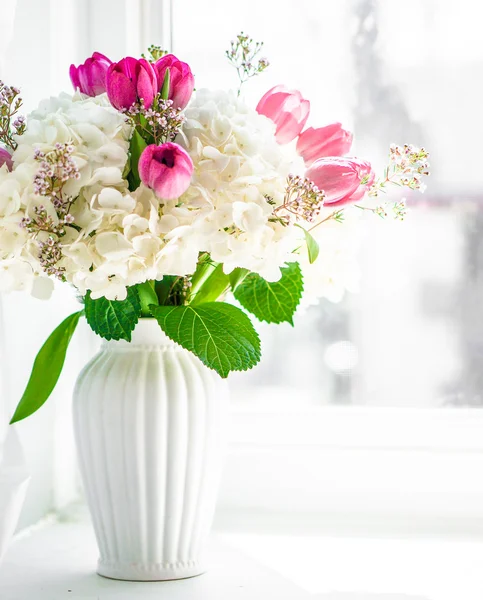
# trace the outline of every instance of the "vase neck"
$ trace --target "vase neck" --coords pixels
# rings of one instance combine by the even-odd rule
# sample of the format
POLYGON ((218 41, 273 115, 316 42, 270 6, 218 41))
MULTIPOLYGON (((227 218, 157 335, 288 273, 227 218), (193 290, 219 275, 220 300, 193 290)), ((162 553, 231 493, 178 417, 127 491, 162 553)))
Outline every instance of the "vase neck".
POLYGON ((141 346, 149 346, 168 347, 179 348, 179 346, 174 342, 163 332, 158 323, 154 318, 141 318, 132 333, 132 340, 129 342, 123 340, 115 341, 104 341, 102 347, 111 349, 113 348, 117 348, 141 346))

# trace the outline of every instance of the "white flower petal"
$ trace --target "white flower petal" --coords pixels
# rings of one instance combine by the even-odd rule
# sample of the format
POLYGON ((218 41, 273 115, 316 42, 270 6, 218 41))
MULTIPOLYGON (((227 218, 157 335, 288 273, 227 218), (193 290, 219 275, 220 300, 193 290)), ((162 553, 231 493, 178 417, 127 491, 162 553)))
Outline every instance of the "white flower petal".
POLYGON ((132 254, 133 250, 131 243, 121 234, 117 232, 104 232, 96 236, 95 241, 96 249, 100 256, 102 256, 111 260, 118 260, 129 256, 132 254))

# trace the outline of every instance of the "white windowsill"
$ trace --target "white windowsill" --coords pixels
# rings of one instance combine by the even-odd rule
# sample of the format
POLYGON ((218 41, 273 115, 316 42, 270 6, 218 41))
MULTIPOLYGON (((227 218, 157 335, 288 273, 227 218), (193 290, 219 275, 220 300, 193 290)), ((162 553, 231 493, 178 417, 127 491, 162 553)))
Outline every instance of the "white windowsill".
POLYGON ((253 559, 249 558, 216 535, 212 537, 208 559, 208 572, 199 577, 178 581, 154 583, 113 581, 99 576, 95 573, 97 549, 92 528, 86 516, 76 520, 52 523, 26 534, 22 532, 11 546, 0 568, 0 600, 111 600, 137 600, 163 597, 172 600, 233 600, 237 599, 264 600, 273 593, 278 600, 290 600, 308 598, 307 593, 253 559))
POLYGON ((66 522, 56 522, 18 538, 11 546, 0 569, 0 599, 5 600, 135 600, 143 598, 168 598, 172 600, 266 600, 271 597, 280 600, 441 600, 480 600, 483 595, 483 581, 481 577, 483 537, 370 537, 345 535, 217 533, 212 538, 209 570, 204 576, 182 581, 155 583, 118 582, 99 577, 94 572, 97 551, 92 531, 86 517, 66 522))
POLYGON ((483 408, 413 408, 370 406, 350 406, 340 407, 332 406, 279 408, 272 410, 261 410, 234 404, 232 411, 232 423, 231 442, 240 446, 320 446, 328 448, 361 449, 387 449, 414 452, 428 451, 473 452, 483 451, 483 408))

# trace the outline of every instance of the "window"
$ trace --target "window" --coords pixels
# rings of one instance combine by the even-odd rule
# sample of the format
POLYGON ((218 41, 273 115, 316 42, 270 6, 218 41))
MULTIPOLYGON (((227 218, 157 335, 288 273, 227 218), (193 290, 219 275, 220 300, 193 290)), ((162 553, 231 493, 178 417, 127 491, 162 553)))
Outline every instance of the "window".
POLYGON ((343 119, 356 131, 357 152, 382 168, 389 143, 410 141, 430 149, 433 167, 426 195, 410 197, 411 213, 404 224, 372 222, 360 242, 361 294, 347 296, 337 305, 325 301, 300 315, 294 332, 290 327, 261 327, 266 359, 250 374, 237 377, 235 391, 240 404, 272 406, 363 405, 420 407, 473 406, 481 403, 478 376, 474 367, 481 352, 478 347, 478 289, 479 189, 483 183, 477 145, 482 124, 474 119, 483 95, 483 87, 469 74, 475 63, 483 61, 476 31, 468 30, 464 11, 456 13, 452 2, 409 2, 402 17, 399 6, 372 0, 353 2, 279 2, 277 28, 265 27, 274 14, 272 3, 245 2, 241 14, 225 14, 220 1, 212 0, 193 9, 193 26, 186 22, 181 4, 174 17, 174 44, 191 59, 199 79, 210 85, 234 79, 220 49, 225 47, 227 32, 244 28, 257 39, 262 39, 272 64, 266 73, 246 86, 250 100, 256 101, 268 87, 285 80, 312 100, 310 126, 343 119), (470 38, 468 44, 445 41, 448 22, 455 20, 470 38), (219 22, 206 21, 207 4, 216 17, 219 22), (459 92, 469 80, 472 91, 463 98, 459 92), (461 122, 459 118, 461 102, 466 110, 461 122), (205 27, 211 31, 206 41, 205 27))
POLYGON ((404 224, 372 222, 359 243, 358 255, 362 273, 360 294, 347 294, 338 305, 325 301, 299 315, 294 331, 290 326, 260 326, 265 360, 251 372, 232 377, 235 412, 234 446, 226 473, 221 503, 226 509, 249 508, 323 512, 408 511, 422 515, 473 512, 464 497, 481 495, 470 473, 480 459, 481 400, 479 282, 481 278, 479 259, 481 170, 477 165, 483 124, 476 116, 483 97, 483 85, 474 75, 483 59, 476 26, 467 22, 472 6, 428 0, 406 3, 404 11, 397 4, 371 0, 353 2, 287 1, 277 3, 277 27, 272 27, 275 4, 248 1, 234 13, 224 12, 221 0, 190 6, 190 23, 184 18, 186 2, 175 5, 173 47, 191 60, 199 80, 208 86, 234 79, 219 48, 225 48, 227 36, 243 29, 264 42, 271 69, 247 86, 246 95, 254 102, 271 86, 282 82, 299 89, 312 101, 310 126, 341 120, 356 130, 357 152, 382 168, 389 143, 410 141, 431 150, 432 171, 426 194, 409 199, 411 212, 404 224))

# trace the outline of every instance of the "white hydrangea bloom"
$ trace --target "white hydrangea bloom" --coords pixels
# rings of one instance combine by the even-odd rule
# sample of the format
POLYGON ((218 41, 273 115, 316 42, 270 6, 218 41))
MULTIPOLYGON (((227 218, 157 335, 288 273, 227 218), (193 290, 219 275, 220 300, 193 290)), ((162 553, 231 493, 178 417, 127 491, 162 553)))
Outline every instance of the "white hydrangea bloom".
MULTIPOLYGON (((272 121, 250 108, 232 92, 204 90, 196 92, 185 113, 187 120, 177 141, 186 147, 194 163, 195 169, 191 186, 180 201, 192 207, 192 227, 196 232, 191 243, 202 243, 202 250, 209 252, 215 261, 224 263, 224 272, 229 273, 238 266, 257 273, 271 281, 280 279, 280 267, 288 260, 296 245, 297 231, 270 220, 274 207, 267 202, 266 196, 270 197, 277 206, 283 203, 287 174, 303 170, 303 164, 292 146, 280 146, 275 139, 275 126, 272 121)), ((186 253, 191 240, 185 233, 182 238, 186 253)))
MULTIPOLYGON (((89 273, 100 267, 106 288, 113 286, 109 284, 110 270, 106 265, 108 258, 94 251, 92 233, 116 228, 115 215, 123 216, 135 209, 136 202, 128 193, 123 173, 128 157, 130 130, 123 116, 110 106, 106 96, 91 98, 62 94, 58 97, 42 101, 37 109, 29 116, 27 131, 18 138, 18 147, 13 157, 15 167, 11 174, 4 168, 0 170, 0 289, 7 290, 24 289, 43 297, 53 284, 39 284, 37 280, 47 280, 38 259, 38 249, 35 242, 20 225, 22 218, 33 215, 33 207, 43 205, 55 222, 57 218, 56 211, 49 200, 34 193, 34 180, 40 164, 34 158, 36 149, 47 153, 52 151, 57 143, 70 143, 74 149, 72 157, 81 177, 67 181, 63 192, 76 199, 71 210, 80 233, 71 227, 61 241, 66 280, 73 283, 84 280, 89 273)), ((84 294, 87 290, 84 285, 81 290, 84 294)))

